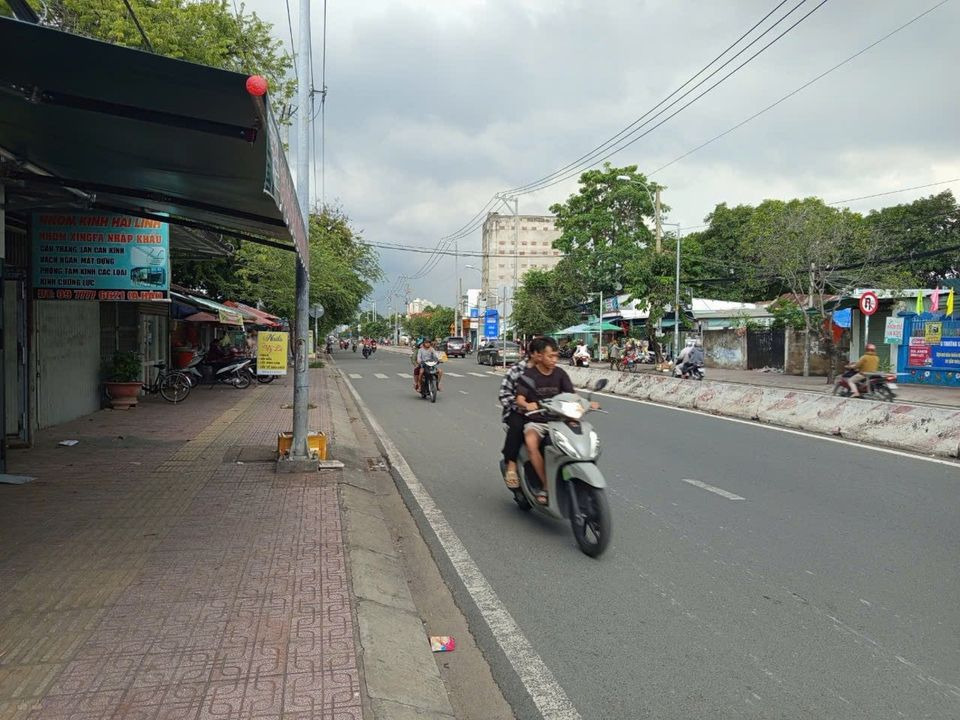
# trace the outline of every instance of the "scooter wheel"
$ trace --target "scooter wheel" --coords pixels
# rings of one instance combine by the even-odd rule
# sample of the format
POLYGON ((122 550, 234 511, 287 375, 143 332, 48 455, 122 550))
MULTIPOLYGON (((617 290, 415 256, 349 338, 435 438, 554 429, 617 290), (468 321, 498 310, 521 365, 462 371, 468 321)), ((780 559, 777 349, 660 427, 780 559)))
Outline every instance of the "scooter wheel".
POLYGON ((574 490, 577 495, 577 501, 580 511, 580 517, 571 515, 571 525, 576 542, 583 553, 591 557, 597 557, 603 553, 609 544, 612 530, 612 520, 606 496, 603 490, 578 481, 575 485, 574 490))
POLYGON ((523 493, 521 489, 517 488, 517 489, 512 490, 515 502, 521 511, 528 512, 532 509, 532 506, 523 493))

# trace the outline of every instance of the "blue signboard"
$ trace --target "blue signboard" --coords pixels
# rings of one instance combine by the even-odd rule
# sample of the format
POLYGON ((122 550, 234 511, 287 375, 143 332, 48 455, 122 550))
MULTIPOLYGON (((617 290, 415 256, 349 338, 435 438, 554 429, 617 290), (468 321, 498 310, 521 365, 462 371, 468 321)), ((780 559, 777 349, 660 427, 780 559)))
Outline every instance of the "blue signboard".
POLYGON ((470 310, 470 317, 473 318, 478 318, 479 316, 479 309, 476 307, 471 307, 470 310))
POLYGON ((168 299, 170 276, 169 241, 169 225, 158 221, 123 215, 96 212, 50 213, 39 212, 33 215, 32 229, 33 277, 34 297, 38 299, 118 301, 151 301, 168 299))
POLYGON ((484 338, 495 338, 499 336, 499 312, 495 309, 489 309, 485 311, 484 320, 484 338))

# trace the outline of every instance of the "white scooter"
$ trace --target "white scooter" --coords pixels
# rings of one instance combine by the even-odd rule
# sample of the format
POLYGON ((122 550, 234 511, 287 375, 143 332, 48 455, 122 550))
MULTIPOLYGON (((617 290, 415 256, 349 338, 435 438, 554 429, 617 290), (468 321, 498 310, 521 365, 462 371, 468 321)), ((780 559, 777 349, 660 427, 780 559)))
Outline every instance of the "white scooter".
MULTIPOLYGON (((522 447, 518 456, 517 471, 520 482, 519 488, 511 490, 518 506, 525 511, 533 509, 549 517, 559 520, 569 519, 575 539, 582 552, 592 557, 598 557, 609 545, 612 529, 612 519, 605 493, 606 481, 596 464, 600 454, 600 442, 596 431, 581 418, 590 410, 589 393, 586 399, 577 394, 562 393, 538 403, 541 409, 535 412, 546 415, 549 432, 542 446, 547 480, 547 504, 539 504, 535 494, 541 489, 539 477, 530 462, 526 447, 522 447)), ((598 392, 607 385, 607 379, 601 378, 594 383, 591 389, 598 392)), ((530 379, 522 375, 520 381, 532 387, 530 379)), ((501 460, 501 474, 505 477, 506 463, 501 460)))
POLYGON ((686 373, 683 372, 683 362, 674 366, 674 376, 677 378, 684 379, 691 378, 697 380, 703 380, 705 376, 704 365, 700 364, 688 367, 686 373))

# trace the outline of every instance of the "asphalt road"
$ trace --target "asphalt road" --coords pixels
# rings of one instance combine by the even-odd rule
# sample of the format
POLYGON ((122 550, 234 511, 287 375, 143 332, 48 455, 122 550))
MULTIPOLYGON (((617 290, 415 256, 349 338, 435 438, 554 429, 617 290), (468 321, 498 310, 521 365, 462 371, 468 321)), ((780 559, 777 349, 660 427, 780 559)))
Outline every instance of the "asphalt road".
MULTIPOLYGON (((577 550, 569 526, 518 511, 496 470, 502 438, 495 395, 500 380, 470 358, 446 363, 446 387, 434 405, 413 394, 408 356, 382 351, 367 359, 339 351, 334 358, 432 496, 491 585, 584 718, 956 718, 960 715, 960 468, 622 399, 601 398, 610 415, 591 415, 605 448, 599 464, 610 484, 614 542, 601 559, 592 561, 577 550), (744 498, 736 501, 684 480, 694 480, 744 498)), ((496 678, 511 678, 510 666, 491 652, 496 678)))

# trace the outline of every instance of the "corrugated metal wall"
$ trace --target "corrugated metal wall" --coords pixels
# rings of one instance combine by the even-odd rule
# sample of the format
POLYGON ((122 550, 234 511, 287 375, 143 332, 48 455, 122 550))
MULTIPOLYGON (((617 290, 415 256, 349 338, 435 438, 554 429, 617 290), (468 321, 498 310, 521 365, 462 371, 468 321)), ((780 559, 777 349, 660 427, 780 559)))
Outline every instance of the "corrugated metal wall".
POLYGON ((100 409, 100 310, 98 301, 36 301, 34 318, 36 371, 34 382, 36 404, 35 427, 42 428, 64 422, 100 409))

